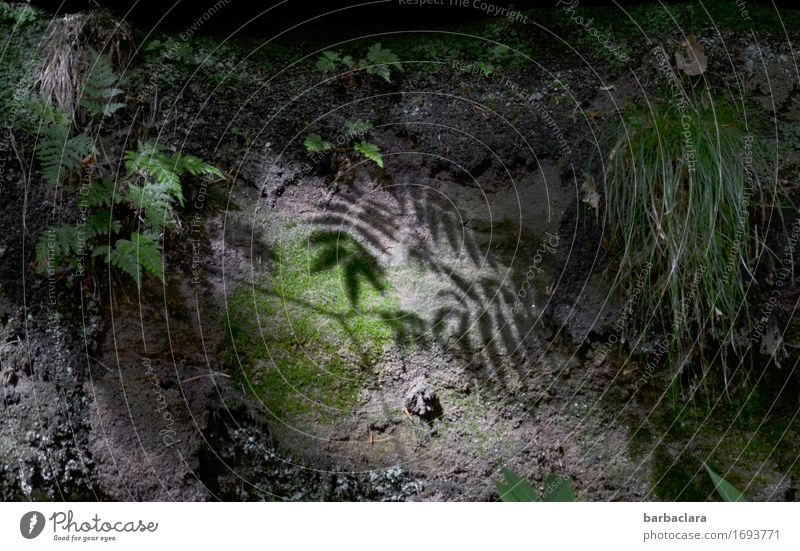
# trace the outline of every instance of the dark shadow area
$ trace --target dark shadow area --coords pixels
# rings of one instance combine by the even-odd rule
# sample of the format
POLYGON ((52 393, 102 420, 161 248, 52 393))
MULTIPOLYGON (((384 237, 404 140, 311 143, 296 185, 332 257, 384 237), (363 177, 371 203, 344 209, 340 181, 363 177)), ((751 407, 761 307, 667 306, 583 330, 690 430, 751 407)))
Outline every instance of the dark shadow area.
POLYGON ((330 231, 315 231, 309 238, 309 244, 315 251, 315 256, 311 264, 311 273, 317 273, 341 267, 347 294, 353 308, 358 307, 362 280, 368 283, 376 290, 380 292, 386 291, 385 272, 376 259, 364 247, 347 235, 330 231))

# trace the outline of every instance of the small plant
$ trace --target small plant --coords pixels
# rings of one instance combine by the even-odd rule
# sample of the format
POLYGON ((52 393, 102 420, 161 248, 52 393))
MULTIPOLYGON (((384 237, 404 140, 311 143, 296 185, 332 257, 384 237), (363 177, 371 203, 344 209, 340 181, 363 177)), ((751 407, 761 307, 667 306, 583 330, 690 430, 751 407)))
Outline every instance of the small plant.
POLYGON ((37 21, 41 16, 40 12, 29 5, 29 3, 14 3, 0 2, 0 21, 8 21, 16 25, 25 25, 31 22, 37 21))
POLYGON ((316 68, 324 73, 333 72, 337 71, 342 65, 347 68, 350 69, 354 68, 355 62, 351 56, 343 56, 333 51, 324 51, 318 59, 316 63, 316 68))
POLYGON ((379 76, 387 82, 391 82, 391 74, 393 69, 399 72, 404 72, 398 56, 388 48, 383 48, 381 43, 375 43, 369 49, 365 57, 357 61, 350 55, 342 55, 333 51, 324 51, 315 64, 316 68, 324 73, 333 73, 345 69, 354 71, 363 70, 370 74, 379 76))
POLYGON ((494 72, 494 66, 490 62, 478 61, 474 64, 483 74, 485 78, 490 78, 494 72))
POLYGON ((308 135, 308 136, 304 142, 304 146, 309 153, 323 153, 332 150, 334 146, 331 142, 325 141, 319 134, 313 133, 308 135))
POLYGON ((356 153, 373 162, 380 168, 384 168, 383 160, 380 149, 377 145, 363 139, 374 127, 370 122, 358 120, 345 122, 345 133, 338 142, 346 142, 348 147, 337 147, 331 142, 324 139, 317 133, 309 134, 304 142, 305 149, 315 162, 321 159, 323 155, 334 154, 346 157, 351 152, 356 153))
POLYGON ((504 481, 496 484, 496 488, 502 502, 573 502, 578 499, 572 489, 570 481, 563 477, 551 474, 544 481, 544 492, 542 496, 532 487, 530 483, 520 477, 508 468, 502 468, 504 481))

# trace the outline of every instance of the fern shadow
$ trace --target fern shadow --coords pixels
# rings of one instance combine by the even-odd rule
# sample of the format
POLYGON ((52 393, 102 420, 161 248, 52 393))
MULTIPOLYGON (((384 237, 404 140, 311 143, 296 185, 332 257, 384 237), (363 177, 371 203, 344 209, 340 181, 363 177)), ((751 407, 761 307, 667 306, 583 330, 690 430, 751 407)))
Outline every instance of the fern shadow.
POLYGON ((315 257, 311 263, 311 273, 319 273, 335 269, 341 268, 347 295, 351 305, 355 308, 359 305, 362 282, 369 284, 378 292, 384 292, 387 288, 385 271, 375 257, 362 245, 346 233, 322 230, 316 230, 309 238, 309 245, 316 250, 315 257))

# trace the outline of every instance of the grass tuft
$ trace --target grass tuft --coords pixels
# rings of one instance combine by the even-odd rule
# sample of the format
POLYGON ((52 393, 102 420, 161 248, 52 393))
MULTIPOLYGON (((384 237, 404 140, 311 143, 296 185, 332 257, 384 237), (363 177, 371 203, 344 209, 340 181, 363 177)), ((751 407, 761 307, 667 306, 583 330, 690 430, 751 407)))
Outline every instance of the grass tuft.
MULTIPOLYGON (((704 370, 717 358, 725 366, 725 352, 732 349, 741 360, 750 346, 747 295, 757 263, 765 252, 764 233, 780 194, 761 177, 767 164, 765 151, 748 131, 739 112, 725 101, 684 97, 678 101, 665 101, 630 111, 610 153, 604 181, 605 213, 610 235, 610 249, 619 261, 622 287, 633 288, 637 276, 650 264, 649 274, 635 319, 639 331, 656 330, 670 336, 670 359, 673 364, 699 358, 704 370)), ((728 385, 727 367, 723 374, 728 385)))

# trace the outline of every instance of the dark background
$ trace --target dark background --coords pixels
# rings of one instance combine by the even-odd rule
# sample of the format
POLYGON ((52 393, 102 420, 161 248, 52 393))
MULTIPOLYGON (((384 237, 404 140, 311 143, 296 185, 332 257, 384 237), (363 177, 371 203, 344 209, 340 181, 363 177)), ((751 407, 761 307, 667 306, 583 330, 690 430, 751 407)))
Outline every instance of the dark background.
MULTIPOLYGON (((446 25, 495 18, 472 6, 473 0, 468 0, 469 7, 450 6, 451 0, 439 0, 443 5, 410 6, 398 4, 398 0, 369 5, 369 0, 332 0, 313 2, 302 0, 288 0, 282 3, 278 0, 257 1, 249 0, 229 0, 228 4, 218 10, 211 20, 198 29, 198 34, 227 34, 233 32, 252 19, 257 18, 236 34, 257 35, 272 35, 314 16, 345 7, 341 12, 325 16, 316 22, 304 23, 301 30, 286 37, 297 38, 312 34, 332 36, 349 34, 354 28, 362 32, 376 32, 416 28, 434 28, 446 25), (277 4, 281 4, 267 14, 262 13, 277 4)), ((35 0, 30 3, 53 13, 71 13, 101 6, 111 9, 115 14, 144 28, 165 31, 180 32, 221 0, 119 0, 115 1, 93 0, 35 0)), ((557 0, 542 1, 528 0, 478 0, 486 3, 520 10, 535 7, 556 7, 557 0)), ((615 5, 611 0, 578 0, 580 6, 615 5)), ((774 3, 778 6, 796 7, 796 0, 781 0, 774 3)), ((654 3, 620 0, 616 4, 623 5, 654 3)), ((748 5, 774 2, 759 0, 747 0, 748 5)))

